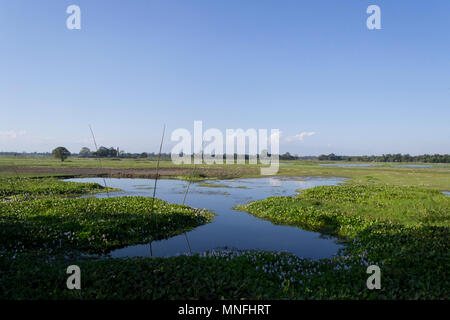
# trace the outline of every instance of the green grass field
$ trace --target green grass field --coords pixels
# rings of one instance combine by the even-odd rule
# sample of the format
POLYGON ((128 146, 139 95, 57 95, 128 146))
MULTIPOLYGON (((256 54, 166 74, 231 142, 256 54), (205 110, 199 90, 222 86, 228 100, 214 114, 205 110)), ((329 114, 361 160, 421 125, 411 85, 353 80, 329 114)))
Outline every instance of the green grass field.
MULTIPOLYGON (((286 163, 291 163, 291 165, 280 165, 277 175, 282 176, 333 176, 349 178, 348 183, 359 184, 382 184, 404 186, 418 186, 440 190, 450 190, 450 166, 439 166, 435 165, 431 168, 418 168, 394 167, 400 163, 384 163, 378 166, 368 167, 343 167, 321 166, 318 162, 308 161, 280 161, 286 163)), ((32 176, 64 175, 58 173, 58 169, 77 168, 99 168, 99 163, 97 159, 70 158, 63 162, 53 158, 37 157, 11 157, 0 157, 0 168, 7 168, 0 171, 0 176, 13 176, 17 175, 32 176), (55 171, 48 173, 21 173, 22 168, 50 168, 55 171)), ((198 165, 197 174, 208 169, 216 169, 220 172, 230 172, 230 177, 261 177, 258 169, 262 165, 252 165, 225 164, 221 165, 198 165)), ((149 159, 123 159, 119 160, 107 159, 101 159, 102 168, 129 169, 156 169, 156 161, 149 159)), ((191 169, 194 165, 176 165, 169 161, 161 161, 160 168, 186 168, 191 169)), ((346 162, 338 162, 341 164, 346 162)))

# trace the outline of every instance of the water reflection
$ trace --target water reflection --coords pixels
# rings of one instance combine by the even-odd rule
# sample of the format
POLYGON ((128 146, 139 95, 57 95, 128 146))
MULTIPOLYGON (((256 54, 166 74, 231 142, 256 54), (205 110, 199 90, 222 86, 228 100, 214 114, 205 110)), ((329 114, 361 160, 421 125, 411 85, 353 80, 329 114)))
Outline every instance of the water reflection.
MULTIPOLYGON (((296 227, 275 225, 270 222, 255 217, 244 212, 237 211, 232 209, 236 205, 273 196, 281 196, 294 195, 296 189, 306 189, 321 185, 333 185, 343 182, 343 178, 327 178, 315 177, 299 179, 299 178, 276 177, 268 178, 240 179, 221 181, 207 181, 224 187, 203 187, 193 182, 185 203, 191 207, 204 208, 214 211, 217 215, 213 222, 199 227, 187 233, 176 236, 166 240, 152 242, 151 247, 147 244, 135 245, 111 251, 111 257, 126 257, 171 256, 190 252, 201 252, 225 247, 245 250, 256 249, 275 251, 287 251, 301 257, 312 258, 321 258, 333 256, 341 246, 332 239, 324 237, 318 233, 306 231, 296 227)), ((108 187, 119 188, 123 191, 110 193, 110 196, 152 196, 154 190, 144 187, 153 185, 153 179, 106 179, 108 187)), ((186 181, 163 179, 158 181, 156 197, 174 203, 182 203, 185 189, 187 185, 186 181)), ((103 185, 103 178, 69 179, 76 182, 95 182, 103 185)), ((96 197, 106 197, 106 194, 97 194, 96 197)))

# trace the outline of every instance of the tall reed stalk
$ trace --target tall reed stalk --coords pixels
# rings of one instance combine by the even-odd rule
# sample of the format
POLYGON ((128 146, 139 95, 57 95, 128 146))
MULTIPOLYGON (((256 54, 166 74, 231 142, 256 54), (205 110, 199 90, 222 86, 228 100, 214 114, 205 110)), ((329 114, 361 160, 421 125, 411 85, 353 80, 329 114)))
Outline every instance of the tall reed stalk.
MULTIPOLYGON (((194 164, 193 169, 189 178, 188 183, 184 196, 182 203, 182 205, 184 205, 186 200, 186 198, 190 188, 190 186, 192 183, 192 182, 196 168, 195 157, 195 152, 194 154, 194 164)), ((184 234, 187 244, 190 254, 192 254, 192 252, 190 244, 186 232, 184 232, 184 234)), ((203 160, 203 140, 202 140, 201 159, 202 162, 203 160)))
MULTIPOLYGON (((153 217, 154 213, 154 203, 156 194, 158 175, 159 177, 159 167, 161 156, 162 148, 164 139, 165 131, 165 124, 163 127, 163 131, 160 146, 157 163, 155 180, 154 184, 152 200, 151 209, 151 217, 153 217)), ((155 220, 156 228, 158 227, 157 222, 157 217, 156 214, 154 218, 155 220)), ((152 242, 150 242, 150 253, 152 257, 152 242)))
MULTIPOLYGON (((90 124, 89 126, 93 140, 96 150, 96 158, 98 159, 100 168, 101 169, 103 170, 101 159, 98 154, 98 149, 94 133, 90 124)), ((107 195, 108 199, 109 197, 109 193, 105 178, 103 177, 102 176, 104 184, 106 189, 107 195)))
MULTIPOLYGON (((154 206, 154 202, 156 193, 158 176, 159 174, 159 167, 162 149, 163 142, 165 133, 165 126, 164 124, 163 130, 158 157, 156 171, 156 175, 154 185, 152 201, 151 209, 151 213, 153 216, 154 206)), ((156 221, 157 223, 157 218, 156 221)))

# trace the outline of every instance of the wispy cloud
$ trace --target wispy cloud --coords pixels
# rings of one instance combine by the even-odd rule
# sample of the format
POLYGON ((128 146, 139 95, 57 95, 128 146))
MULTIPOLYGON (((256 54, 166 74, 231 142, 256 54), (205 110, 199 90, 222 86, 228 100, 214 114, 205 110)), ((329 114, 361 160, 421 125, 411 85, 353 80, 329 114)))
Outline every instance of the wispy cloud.
POLYGON ((20 136, 27 134, 27 132, 23 130, 18 130, 20 131, 14 130, 11 130, 7 131, 0 131, 0 138, 7 139, 15 139, 20 136))
POLYGON ((289 142, 295 141, 299 141, 303 142, 305 137, 311 136, 316 134, 316 132, 312 131, 310 132, 302 132, 293 136, 290 136, 285 139, 289 142))

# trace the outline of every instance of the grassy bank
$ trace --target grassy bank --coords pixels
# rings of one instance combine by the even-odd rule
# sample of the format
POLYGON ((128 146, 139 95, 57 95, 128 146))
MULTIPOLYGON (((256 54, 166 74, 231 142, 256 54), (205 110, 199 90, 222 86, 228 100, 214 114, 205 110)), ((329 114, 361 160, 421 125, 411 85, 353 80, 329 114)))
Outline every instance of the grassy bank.
MULTIPOLYGON (((395 299, 449 299, 450 289, 448 285, 448 268, 450 264, 450 198, 436 191, 414 187, 352 185, 318 187, 304 191, 297 197, 273 197, 237 207, 254 215, 278 224, 285 224, 340 237, 346 241, 347 245, 336 260, 342 259, 341 272, 332 272, 334 280, 327 285, 331 297, 357 299, 367 295, 367 289, 359 283, 356 287, 353 281, 345 282, 345 278, 359 280, 366 266, 374 264, 381 267, 383 287, 375 297, 395 299)), ((322 260, 321 265, 334 264, 332 260, 322 260)))

